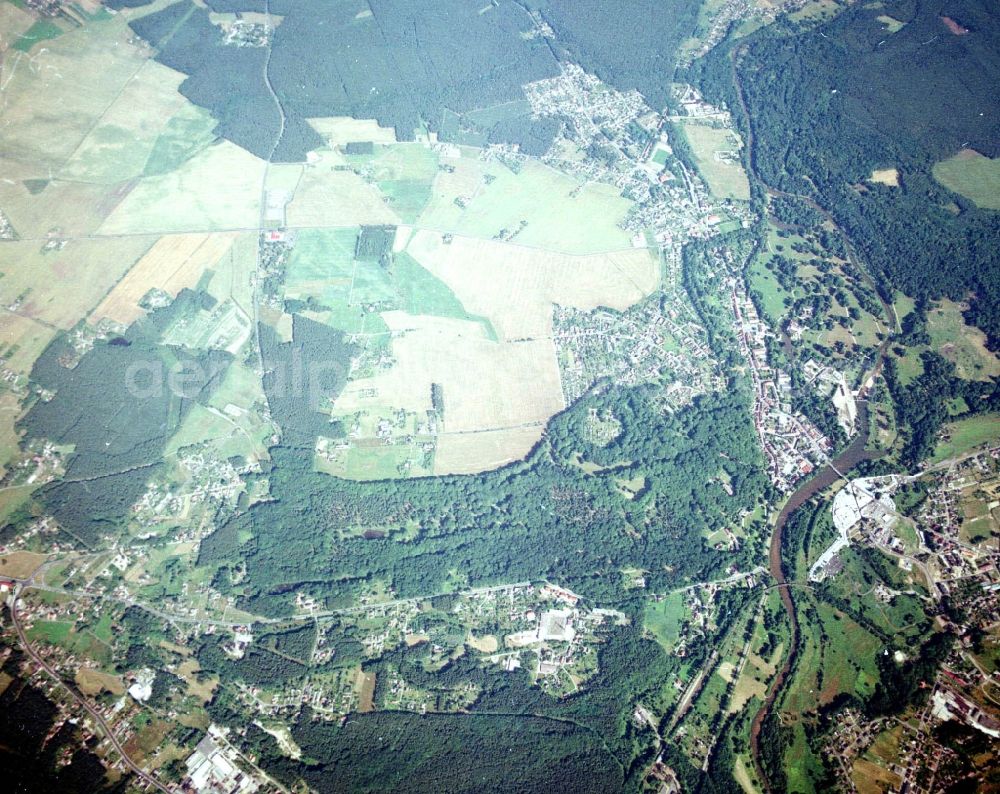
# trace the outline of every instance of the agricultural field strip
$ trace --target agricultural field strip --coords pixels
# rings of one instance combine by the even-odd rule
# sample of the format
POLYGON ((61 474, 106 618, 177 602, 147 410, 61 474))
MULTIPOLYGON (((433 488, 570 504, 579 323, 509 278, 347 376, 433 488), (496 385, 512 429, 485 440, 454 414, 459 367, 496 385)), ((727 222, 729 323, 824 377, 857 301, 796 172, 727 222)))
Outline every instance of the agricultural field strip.
MULTIPOLYGON (((150 230, 131 232, 60 236, 18 237, 18 242, 33 242, 66 241, 114 239, 128 239, 138 237, 152 237, 169 235, 209 233, 251 233, 260 232, 262 227, 258 226, 239 226, 183 229, 171 229, 164 231, 150 230)), ((623 246, 586 254, 564 251, 548 246, 531 245, 512 240, 504 240, 504 245, 539 251, 553 252, 582 257, 603 254, 616 254, 640 250, 633 246, 623 246)), ((416 231, 426 231, 450 235, 455 238, 462 238, 474 240, 487 240, 488 238, 418 224, 406 224, 416 231)), ((359 227, 357 223, 341 224, 326 223, 317 225, 288 226, 295 231, 308 231, 332 229, 351 229, 359 227)), ((649 250, 656 250, 649 246, 644 246, 649 250)))

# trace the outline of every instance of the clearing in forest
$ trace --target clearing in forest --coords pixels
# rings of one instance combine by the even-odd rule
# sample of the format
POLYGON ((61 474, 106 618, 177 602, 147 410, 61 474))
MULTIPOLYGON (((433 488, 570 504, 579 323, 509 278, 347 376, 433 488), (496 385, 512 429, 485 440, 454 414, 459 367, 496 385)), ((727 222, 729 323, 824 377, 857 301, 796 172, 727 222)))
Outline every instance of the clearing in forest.
POLYGON ((989 158, 972 149, 964 149, 954 156, 936 164, 933 169, 933 174, 936 180, 950 190, 967 198, 978 206, 985 209, 1000 209, 1000 158, 989 158))

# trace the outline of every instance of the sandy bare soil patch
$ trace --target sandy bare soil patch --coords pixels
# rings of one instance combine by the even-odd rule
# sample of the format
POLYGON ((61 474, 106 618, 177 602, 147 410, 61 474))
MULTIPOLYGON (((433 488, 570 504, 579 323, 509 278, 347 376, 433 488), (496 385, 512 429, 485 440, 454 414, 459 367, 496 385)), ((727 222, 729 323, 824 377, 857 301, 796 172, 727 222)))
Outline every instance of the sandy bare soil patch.
POLYGON ((893 187, 899 187, 899 171, 895 168, 888 168, 886 169, 877 169, 873 171, 870 181, 875 183, 893 187))

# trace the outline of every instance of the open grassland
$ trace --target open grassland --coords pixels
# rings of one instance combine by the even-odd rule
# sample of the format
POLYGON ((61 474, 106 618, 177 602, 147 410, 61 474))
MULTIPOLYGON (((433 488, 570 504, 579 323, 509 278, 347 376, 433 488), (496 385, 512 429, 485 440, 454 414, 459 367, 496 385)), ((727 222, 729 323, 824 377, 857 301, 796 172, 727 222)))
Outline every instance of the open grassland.
POLYGON ((18 314, 66 329, 70 328, 92 310, 116 283, 150 247, 153 239, 142 236, 110 239, 82 239, 69 241, 61 250, 44 251, 39 242, 12 242, 0 244, 0 271, 4 274, 0 281, 0 302, 8 306, 20 301, 18 314))
POLYGON ((382 317, 369 309, 376 304, 383 310, 398 309, 414 315, 428 315, 481 322, 491 338, 495 333, 486 319, 470 314, 448 286, 404 251, 396 253, 390 269, 378 262, 354 260, 354 255, 359 229, 354 227, 331 229, 302 230, 289 259, 285 282, 285 298, 307 301, 311 298, 325 308, 317 313, 317 319, 346 332, 365 334, 389 334, 382 317))
POLYGON ((375 182, 389 207, 405 222, 414 222, 430 199, 433 182, 438 172, 438 157, 429 146, 418 143, 402 143, 388 146, 377 146, 371 155, 349 156, 345 159, 362 172, 366 179, 375 182))
POLYGON ((466 433, 444 433, 439 436, 434 457, 434 474, 468 474, 498 468, 523 458, 541 438, 544 428, 542 424, 466 433))
POLYGON ((220 412, 215 412, 199 404, 194 404, 175 435, 168 442, 165 451, 166 456, 175 455, 178 450, 193 444, 207 443, 211 444, 227 440, 240 431, 220 412))
POLYGON ((147 60, 141 45, 127 43, 132 36, 124 16, 108 16, 67 32, 39 47, 31 53, 15 52, 4 59, 0 73, 0 84, 4 84, 4 149, 8 157, 44 167, 61 168, 88 134, 93 126, 147 60))
POLYGON ((259 222, 260 191, 265 165, 264 161, 228 141, 221 141, 204 149, 170 173, 143 178, 99 229, 102 234, 191 232, 256 228, 259 222))
POLYGON ((198 662, 193 659, 187 659, 178 666, 178 675, 186 681, 189 695, 198 699, 201 704, 206 704, 211 700, 214 692, 219 683, 219 678, 202 674, 198 662))
POLYGON ((548 339, 501 343, 488 339, 481 324, 460 320, 408 315, 402 312, 387 312, 383 318, 393 331, 392 352, 396 362, 394 366, 371 377, 352 381, 336 401, 337 414, 350 414, 373 405, 388 405, 421 414, 431 409, 431 384, 440 384, 443 390, 444 412, 444 431, 453 433, 508 428, 543 422, 563 408, 561 387, 553 343, 548 339))
POLYGON ((869 181, 889 187, 898 187, 900 183, 900 175, 897 168, 891 167, 892 168, 877 169, 873 171, 869 181))
POLYGON ((914 299, 897 290, 892 305, 893 309, 899 323, 902 323, 906 316, 914 310, 916 303, 914 299))
POLYGON ((162 136, 166 135, 175 115, 184 112, 190 103, 177 90, 185 76, 154 61, 147 61, 123 88, 120 93, 97 121, 61 170, 59 176, 66 179, 104 183, 114 183, 141 176, 154 149, 162 136))
POLYGON ((991 159, 974 150, 964 149, 954 156, 935 165, 933 171, 934 178, 948 189, 967 198, 980 207, 988 209, 1000 209, 1000 158, 991 159))
POLYGON ((120 677, 91 668, 82 667, 76 671, 75 680, 82 693, 89 697, 94 697, 105 691, 117 696, 125 693, 125 687, 120 677))
POLYGON ((221 303, 231 298, 247 316, 253 317, 253 301, 252 277, 255 271, 258 245, 258 236, 255 231, 237 235, 226 253, 214 264, 212 277, 207 286, 207 291, 221 303))
POLYGON ((876 17, 876 20, 882 23, 885 27, 886 32, 892 34, 897 32, 907 25, 906 23, 886 14, 883 14, 876 17))
POLYGON ((845 693, 865 697, 869 695, 877 679, 874 657, 882 646, 879 640, 847 615, 825 603, 820 602, 815 605, 819 624, 802 623, 803 645, 797 660, 793 681, 784 699, 783 710, 793 714, 800 714, 814 710, 834 700, 837 696, 845 693), (820 642, 820 633, 824 634, 830 639, 820 642))
POLYGON ((86 629, 80 629, 71 622, 65 621, 54 621, 38 620, 27 632, 27 636, 32 640, 60 646, 73 653, 87 657, 103 665, 110 661, 111 653, 110 646, 104 641, 98 638, 94 632, 86 629))
POLYGON ((630 236, 618 226, 630 207, 630 202, 618 195, 613 186, 591 183, 585 184, 536 161, 526 161, 517 174, 496 161, 487 162, 473 157, 442 158, 442 162, 455 170, 440 172, 435 179, 429 203, 417 222, 417 226, 491 240, 501 234, 516 234, 515 241, 523 245, 570 253, 590 253, 623 249, 630 246, 630 236))
POLYGON ((1000 414, 990 413, 971 417, 947 424, 944 428, 942 440, 936 447, 930 462, 939 462, 967 452, 983 444, 1000 438, 1000 414))
MULTIPOLYGON (((304 300, 313 297, 332 308, 323 321, 348 332, 388 336, 393 365, 350 381, 336 402, 333 412, 339 417, 392 417, 399 409, 421 417, 432 408, 432 383, 441 386, 444 408, 433 463, 433 473, 471 473, 500 466, 523 457, 539 439, 545 422, 564 405, 552 334, 552 308, 555 303, 587 310, 602 306, 624 310, 652 292, 658 286, 659 266, 646 248, 585 256, 543 251, 514 244, 462 237, 445 242, 441 233, 424 230, 398 236, 406 251, 397 253, 392 267, 353 260, 356 229, 304 231, 289 262, 286 295, 304 300), (383 307, 377 314, 368 309, 372 306, 383 307)), ((370 428, 360 427, 357 444, 327 461, 317 460, 317 468, 347 477, 369 479, 398 475, 401 466, 412 474, 424 467, 417 446, 376 442, 370 428)))
POLYGON ((259 377, 245 364, 234 362, 227 370, 222 382, 213 394, 208 407, 213 410, 224 414, 241 429, 241 434, 244 440, 251 439, 252 453, 240 453, 258 459, 267 459, 267 449, 272 431, 272 427, 253 410, 254 404, 264 404, 264 391, 259 377))
MULTIPOLYGON (((9 463, 19 455, 20 437, 14 424, 22 412, 20 397, 13 392, 3 390, 0 394, 0 473, 6 474, 9 463)), ((10 487, 0 490, 0 520, 4 520, 27 500, 36 486, 10 487)))
POLYGON ((756 258, 750 267, 749 276, 749 288, 760 295, 762 312, 766 320, 772 325, 777 325, 783 320, 787 311, 784 300, 792 295, 782 287, 774 273, 765 266, 766 256, 761 256, 756 258))
POLYGON ((410 241, 407 252, 450 288, 469 312, 489 319, 501 339, 537 338, 551 335, 551 316, 554 303, 586 310, 602 306, 622 310, 634 304, 657 288, 659 276, 659 264, 647 249, 630 249, 614 253, 585 256, 574 256, 498 242, 459 237, 446 244, 439 233, 420 231, 410 241))
POLYGON ((387 204, 377 186, 366 181, 360 176, 349 170, 344 170, 344 159, 338 152, 326 151, 318 153, 318 160, 307 165, 292 200, 287 206, 286 217, 288 227, 353 226, 368 224, 391 224, 399 222, 399 217, 387 204))
POLYGON ((965 324, 962 314, 964 305, 945 299, 927 313, 927 329, 931 339, 932 347, 956 365, 956 374, 963 379, 986 381, 1000 375, 1000 359, 986 347, 986 335, 977 328, 965 324))
POLYGON ((741 144, 738 135, 735 131, 701 122, 685 122, 679 126, 688 142, 696 160, 699 171, 706 182, 711 193, 719 199, 750 200, 750 188, 748 178, 739 158, 741 144))
POLYGON ((48 235, 71 237, 93 233, 131 190, 132 182, 103 185, 54 179, 49 181, 47 171, 39 172, 36 167, 7 159, 0 159, 0 206, 20 239, 42 238, 48 235), (28 184, 34 185, 34 192, 28 188, 28 184))
POLYGON ((643 618, 643 626, 649 631, 668 653, 672 653, 679 636, 681 624, 687 617, 688 611, 685 605, 683 593, 670 593, 658 602, 651 602, 646 607, 643 618))
POLYGON ((55 335, 55 329, 22 315, 0 311, 0 354, 5 362, 4 367, 20 374, 28 375, 35 361, 55 335))
POLYGON ((213 266, 228 253, 236 235, 232 233, 212 234, 180 234, 161 237, 115 287, 89 317, 92 324, 106 317, 125 325, 130 324, 143 313, 138 301, 152 288, 158 288, 174 296, 182 289, 194 287, 204 272, 213 266))
POLYGON ((25 9, 11 2, 0 3, 0 31, 5 31, 0 43, 0 51, 5 51, 18 41, 22 34, 29 30, 35 22, 34 17, 25 9))

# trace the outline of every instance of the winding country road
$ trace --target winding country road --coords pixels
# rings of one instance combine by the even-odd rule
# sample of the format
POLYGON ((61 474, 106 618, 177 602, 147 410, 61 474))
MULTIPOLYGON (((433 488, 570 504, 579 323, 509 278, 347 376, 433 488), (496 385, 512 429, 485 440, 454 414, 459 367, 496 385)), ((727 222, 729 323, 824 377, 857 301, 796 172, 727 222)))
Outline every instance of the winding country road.
POLYGON ((65 682, 57 672, 37 654, 29 642, 18 618, 17 608, 18 590, 16 590, 9 601, 11 620, 23 649, 30 657, 38 665, 69 693, 78 704, 83 707, 118 753, 124 763, 136 776, 164 794, 175 794, 174 790, 169 788, 140 768, 130 757, 118 740, 110 727, 99 712, 71 686, 65 682))

